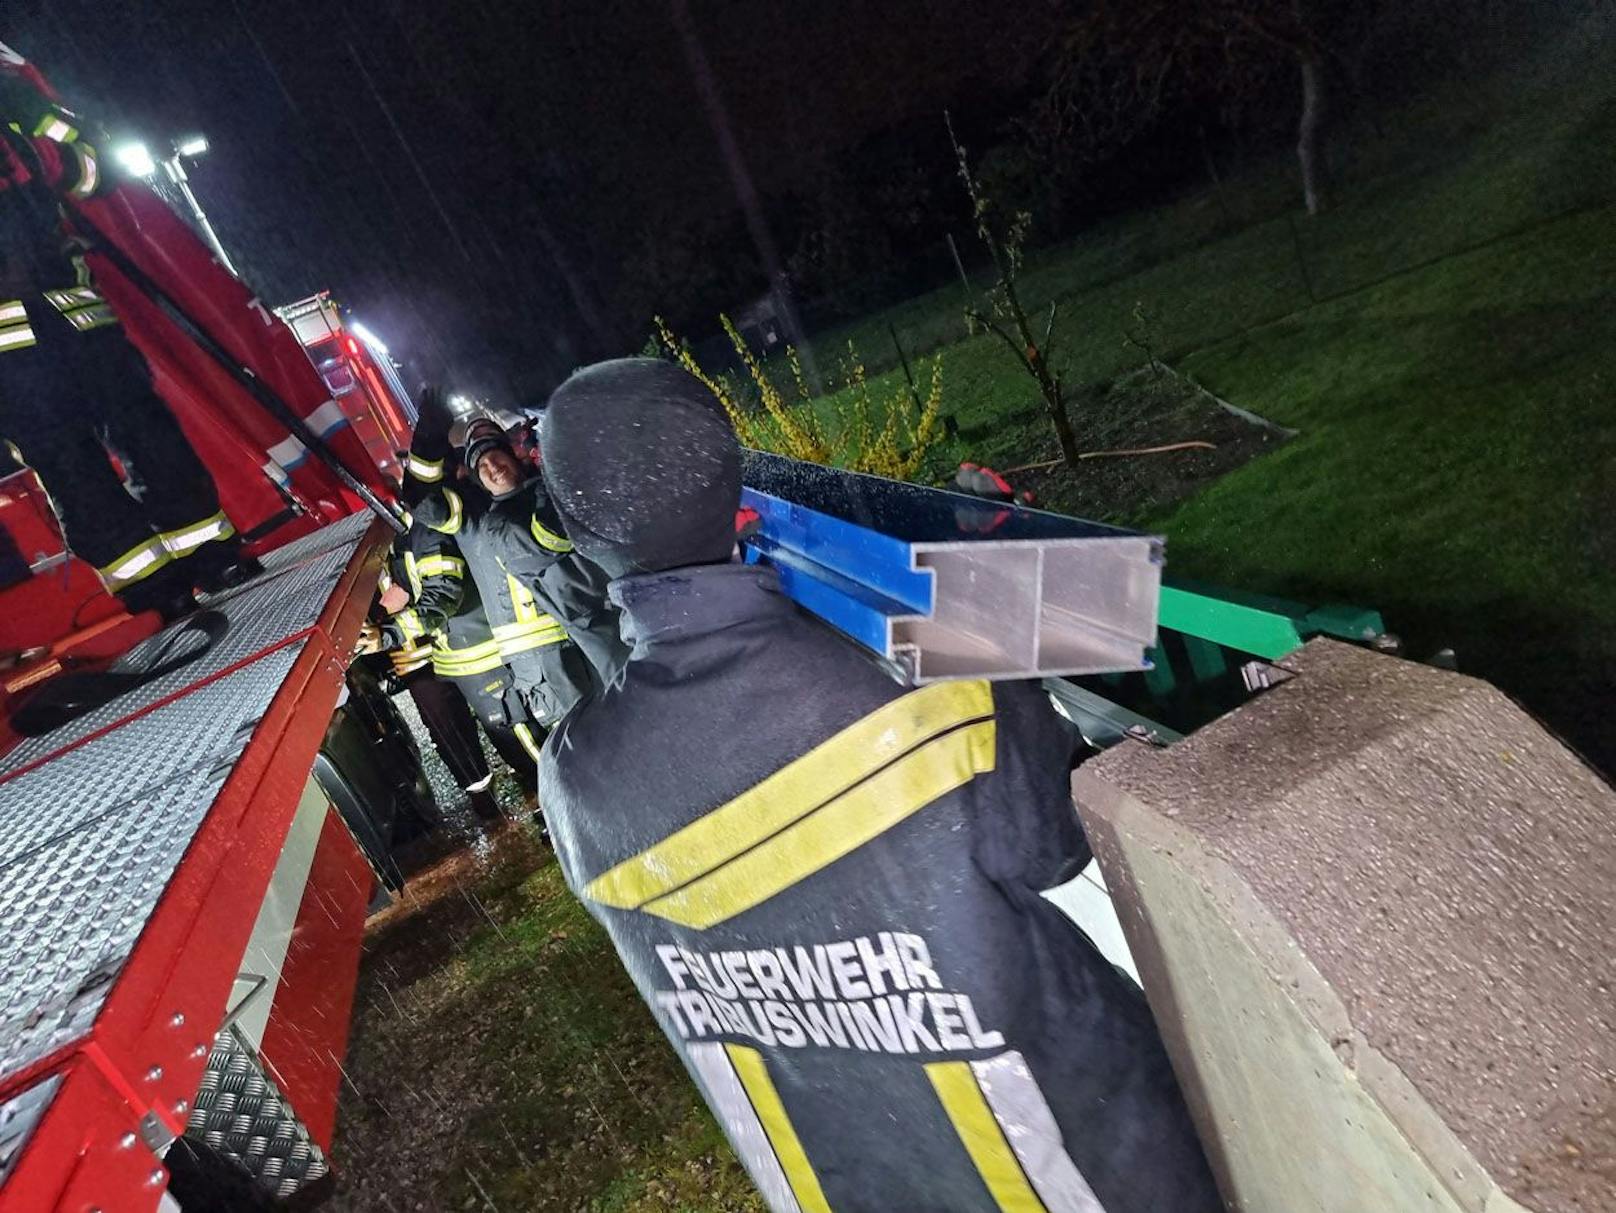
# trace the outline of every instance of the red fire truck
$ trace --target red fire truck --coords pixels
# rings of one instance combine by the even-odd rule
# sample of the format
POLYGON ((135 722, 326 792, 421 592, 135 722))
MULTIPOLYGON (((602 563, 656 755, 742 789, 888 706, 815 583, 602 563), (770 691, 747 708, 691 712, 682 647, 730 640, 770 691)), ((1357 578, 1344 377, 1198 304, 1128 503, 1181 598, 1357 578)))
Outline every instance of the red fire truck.
POLYGON ((388 348, 362 324, 352 320, 326 291, 275 310, 277 315, 291 327, 377 466, 391 476, 399 476, 397 455, 407 448, 417 412, 397 372, 388 348))
POLYGON ((400 883, 391 848, 430 827, 435 815, 412 741, 373 679, 349 661, 397 520, 386 496, 396 451, 407 444, 411 413, 389 361, 322 295, 290 310, 301 335, 325 324, 325 336, 301 343, 143 187, 130 184, 75 218, 92 242, 96 281, 151 364, 158 387, 215 476, 227 514, 262 556, 263 572, 167 627, 153 614, 130 617, 64 545, 40 485, 27 470, 0 482, 0 1015, 0 1209, 5 1213, 249 1209, 307 1189, 326 1173, 363 925, 371 905, 400 883))

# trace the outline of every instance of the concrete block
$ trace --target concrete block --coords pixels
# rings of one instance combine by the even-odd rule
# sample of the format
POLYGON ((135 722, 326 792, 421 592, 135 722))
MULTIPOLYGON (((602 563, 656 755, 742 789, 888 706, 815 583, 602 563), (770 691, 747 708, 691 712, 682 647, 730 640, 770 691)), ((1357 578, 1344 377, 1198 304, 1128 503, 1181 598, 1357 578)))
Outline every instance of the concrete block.
POLYGON ((1500 692, 1479 681, 1320 639, 1285 661, 1297 677, 1166 750, 1124 743, 1078 769, 1072 787, 1130 946, 1231 1208, 1247 1213, 1594 1213, 1616 1208, 1616 792, 1500 692))

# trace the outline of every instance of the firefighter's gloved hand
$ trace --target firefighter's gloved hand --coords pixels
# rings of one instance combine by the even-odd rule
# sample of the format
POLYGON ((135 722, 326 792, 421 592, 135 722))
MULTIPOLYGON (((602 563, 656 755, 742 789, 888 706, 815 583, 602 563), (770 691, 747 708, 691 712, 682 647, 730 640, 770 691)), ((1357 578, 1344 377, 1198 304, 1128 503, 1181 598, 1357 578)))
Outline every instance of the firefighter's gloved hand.
POLYGON ((440 385, 428 384, 422 387, 418 395, 417 404, 419 416, 418 426, 435 434, 446 434, 453 421, 453 415, 448 403, 448 397, 440 385))
POLYGON ((366 621, 361 627, 355 650, 356 655, 366 655, 380 652, 384 646, 384 639, 380 629, 376 624, 366 621))

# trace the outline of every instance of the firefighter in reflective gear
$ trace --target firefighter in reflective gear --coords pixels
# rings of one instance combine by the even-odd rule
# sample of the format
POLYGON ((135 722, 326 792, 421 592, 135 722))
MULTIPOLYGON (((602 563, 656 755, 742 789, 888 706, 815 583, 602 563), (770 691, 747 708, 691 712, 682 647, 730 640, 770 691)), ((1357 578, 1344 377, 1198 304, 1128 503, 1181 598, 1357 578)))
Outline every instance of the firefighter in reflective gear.
POLYGON ((483 611, 475 582, 469 579, 466 563, 452 537, 415 522, 394 542, 395 570, 401 575, 409 595, 409 606, 390 618, 385 640, 405 646, 429 637, 432 670, 439 680, 453 686, 473 711, 496 750, 529 792, 536 786, 536 765, 544 734, 542 726, 532 720, 483 611))
POLYGON ((239 542, 220 505, 212 478, 153 386, 151 371, 97 291, 63 218, 62 200, 91 198, 109 181, 107 158, 80 118, 54 102, 37 73, 0 44, 0 236, 4 258, 0 281, 0 433, 18 447, 53 499, 71 549, 98 569, 107 588, 132 608, 182 605, 191 585, 217 581, 234 565, 239 542))
POLYGON ((436 751, 477 816, 485 820, 496 820, 502 815, 490 789, 494 778, 482 750, 475 719, 466 701, 452 685, 439 679, 432 668, 432 641, 424 636, 401 640, 390 619, 409 608, 409 595, 395 558, 381 573, 378 609, 362 630, 358 652, 365 655, 385 650, 395 683, 409 693, 436 751))
POLYGON ((534 720, 548 727, 561 718, 598 680, 586 651, 600 654, 616 641, 615 614, 605 610, 604 581, 598 569, 576 557, 545 496, 541 479, 517 459, 496 424, 468 428, 464 462, 468 475, 459 487, 449 487, 444 469, 449 458, 448 422, 438 393, 423 393, 421 414, 407 464, 406 494, 417 522, 456 539, 504 658, 534 720))
POLYGON ((493 777, 482 748, 476 720, 467 701, 454 684, 438 676, 434 668, 435 640, 418 626, 401 551, 396 545, 380 578, 377 622, 367 623, 360 635, 360 654, 386 651, 395 682, 410 694, 434 747, 474 812, 480 819, 492 821, 504 816, 491 790, 493 777))
POLYGON ((775 1213, 993 1213, 1213 1213, 1222 1206, 1144 998, 1041 893, 1075 874, 1090 857, 1067 787, 1076 738, 1035 684, 960 680, 904 689, 852 644, 798 611, 770 569, 731 561, 740 484, 739 449, 719 402, 696 380, 668 362, 632 358, 582 370, 552 396, 544 423, 545 474, 573 540, 608 571, 634 653, 611 693, 586 703, 551 734, 541 766, 541 797, 567 882, 607 929, 632 976, 775 1213), (676 450, 679 476, 658 474, 676 450))

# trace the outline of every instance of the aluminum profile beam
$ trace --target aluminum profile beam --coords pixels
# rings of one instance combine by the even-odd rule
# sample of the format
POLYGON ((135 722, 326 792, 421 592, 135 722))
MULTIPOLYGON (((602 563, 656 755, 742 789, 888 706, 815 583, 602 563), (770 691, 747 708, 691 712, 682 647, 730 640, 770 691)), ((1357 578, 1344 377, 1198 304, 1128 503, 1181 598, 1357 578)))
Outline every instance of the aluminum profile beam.
POLYGON ((1002 679, 1137 671, 1149 667, 1145 652, 1155 643, 1164 545, 1157 537, 1041 511, 748 451, 745 458, 743 503, 760 514, 762 531, 747 544, 746 559, 775 566, 786 592, 798 603, 885 659, 913 683, 964 677, 1002 679))

